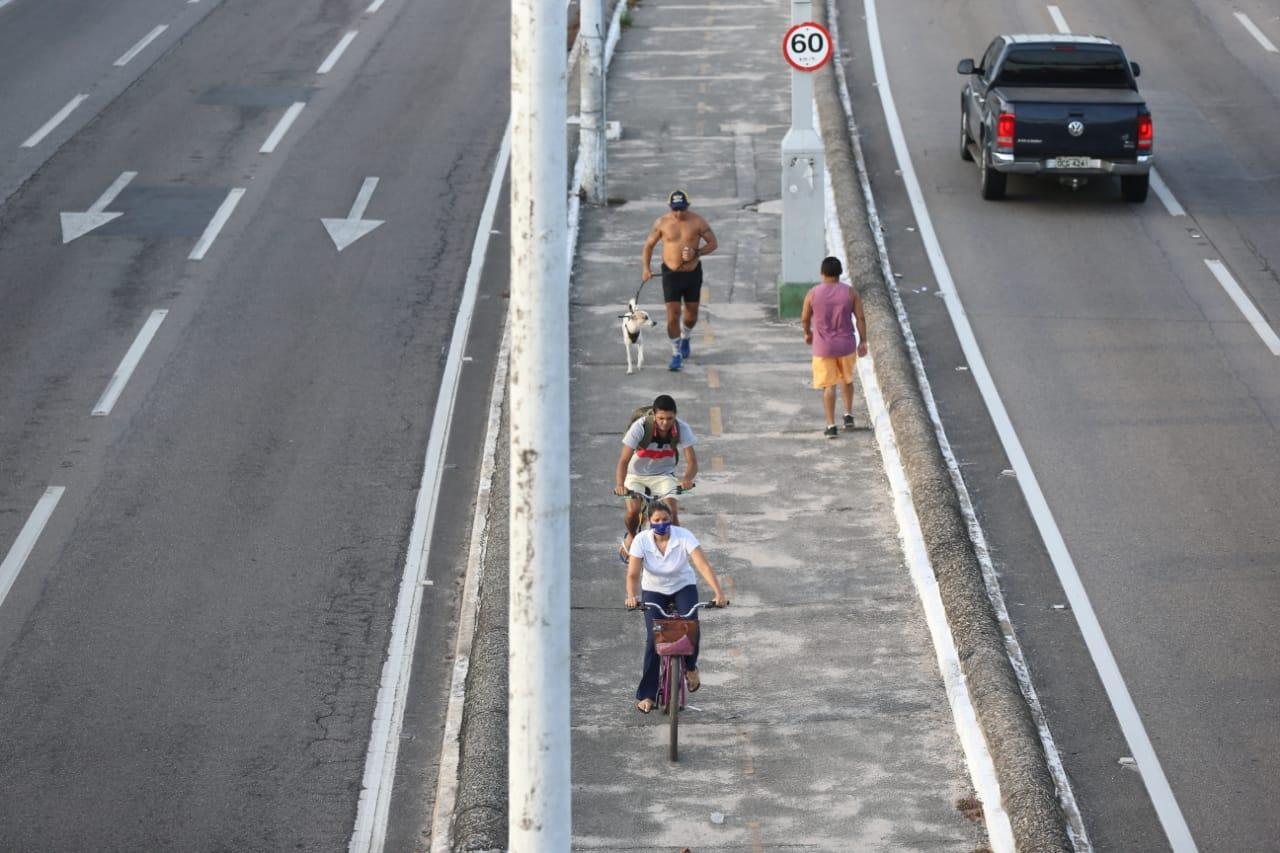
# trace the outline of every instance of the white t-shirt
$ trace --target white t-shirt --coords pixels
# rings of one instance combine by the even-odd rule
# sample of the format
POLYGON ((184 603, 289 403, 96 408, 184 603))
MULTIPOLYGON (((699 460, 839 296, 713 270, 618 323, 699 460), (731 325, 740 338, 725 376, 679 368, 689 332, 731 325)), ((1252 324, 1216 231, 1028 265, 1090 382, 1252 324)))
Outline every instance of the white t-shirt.
MULTIPOLYGON (((645 432, 645 418, 639 418, 632 424, 624 435, 622 443, 636 451, 631 458, 628 468, 629 473, 642 476, 663 475, 673 474, 677 465, 679 451, 674 449, 668 444, 651 443, 648 448, 638 449, 645 432)), ((694 447, 697 442, 695 434, 686 422, 677 417, 676 424, 679 440, 679 449, 694 447)))
POLYGON ((672 525, 665 553, 659 552, 652 529, 646 529, 634 538, 629 551, 631 556, 642 558, 644 567, 641 586, 643 590, 668 594, 672 594, 691 584, 696 584, 696 573, 690 561, 691 554, 701 544, 688 529, 672 525))

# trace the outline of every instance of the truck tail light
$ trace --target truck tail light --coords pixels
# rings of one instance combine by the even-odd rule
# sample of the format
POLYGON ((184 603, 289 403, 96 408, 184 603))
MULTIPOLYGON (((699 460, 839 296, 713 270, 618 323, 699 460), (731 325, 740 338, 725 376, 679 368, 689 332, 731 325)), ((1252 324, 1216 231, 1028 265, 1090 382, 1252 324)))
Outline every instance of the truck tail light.
POLYGON ((1154 132, 1152 119, 1150 115, 1141 115, 1138 117, 1137 130, 1137 148, 1140 150, 1149 150, 1153 147, 1154 132))
POLYGON ((1016 127, 1015 115, 1005 112, 997 116, 995 150, 1009 152, 1013 150, 1016 127))

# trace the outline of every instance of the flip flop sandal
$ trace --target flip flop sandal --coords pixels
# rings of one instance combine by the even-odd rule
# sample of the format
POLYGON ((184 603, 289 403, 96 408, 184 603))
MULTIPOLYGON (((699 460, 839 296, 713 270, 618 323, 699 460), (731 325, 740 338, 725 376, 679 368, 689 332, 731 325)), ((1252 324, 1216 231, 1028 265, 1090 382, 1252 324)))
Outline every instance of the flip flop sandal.
MULTIPOLYGON (((629 564, 629 555, 626 549, 622 544, 619 547, 618 553, 620 561, 624 564, 629 564)), ((625 542, 625 538, 623 541, 625 542)))
POLYGON ((687 688, 690 693, 695 692, 700 688, 700 677, 697 671, 693 670, 688 670, 685 674, 687 688))
POLYGON ((644 714, 650 714, 656 704, 655 700, 651 699, 644 699, 637 702, 636 709, 644 714))

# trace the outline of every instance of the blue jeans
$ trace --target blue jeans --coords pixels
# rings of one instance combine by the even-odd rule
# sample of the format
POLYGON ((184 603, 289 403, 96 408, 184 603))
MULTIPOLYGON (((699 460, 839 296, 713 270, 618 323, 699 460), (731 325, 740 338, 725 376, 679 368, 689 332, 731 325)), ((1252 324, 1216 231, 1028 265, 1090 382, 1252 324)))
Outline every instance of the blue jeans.
MULTIPOLYGON (((654 640, 653 623, 656 613, 651 608, 645 607, 646 643, 642 676, 636 692, 637 701, 645 699, 656 700, 658 688, 660 657, 656 652, 654 640)), ((690 609, 698 602, 697 584, 690 584, 671 594, 642 590, 642 601, 656 603, 667 611, 682 614, 690 609)), ((690 671, 696 670, 701 634, 700 630, 693 654, 686 658, 686 668, 690 671)), ((691 618, 697 619, 696 611, 691 618)))

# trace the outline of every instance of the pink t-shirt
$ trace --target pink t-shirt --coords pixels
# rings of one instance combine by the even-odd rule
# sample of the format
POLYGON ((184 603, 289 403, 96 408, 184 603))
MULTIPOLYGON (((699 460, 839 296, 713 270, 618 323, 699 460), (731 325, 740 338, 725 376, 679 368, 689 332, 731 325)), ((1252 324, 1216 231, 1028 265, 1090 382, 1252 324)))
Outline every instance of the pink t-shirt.
POLYGON ((824 283, 814 286, 809 292, 812 314, 811 328, 813 335, 812 353, 814 357, 842 357, 854 353, 856 349, 850 291, 850 285, 840 282, 824 283))

